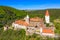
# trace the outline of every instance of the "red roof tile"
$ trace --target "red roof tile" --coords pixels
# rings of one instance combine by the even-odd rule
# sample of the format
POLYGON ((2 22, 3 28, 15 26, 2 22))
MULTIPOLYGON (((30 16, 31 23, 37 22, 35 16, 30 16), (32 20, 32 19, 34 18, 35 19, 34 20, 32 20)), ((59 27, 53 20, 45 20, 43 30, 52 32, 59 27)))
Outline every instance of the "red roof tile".
POLYGON ((50 29, 46 28, 43 28, 42 32, 45 33, 49 33, 54 34, 54 31, 50 29))
POLYGON ((28 26, 28 22, 27 24, 26 22, 22 20, 18 20, 14 22, 17 24, 24 25, 24 26, 28 26))
POLYGON ((46 14, 44 15, 49 16, 49 14, 48 10, 46 10, 46 14))
POLYGON ((43 19, 38 17, 34 17, 36 18, 30 18, 30 21, 43 21, 43 19))

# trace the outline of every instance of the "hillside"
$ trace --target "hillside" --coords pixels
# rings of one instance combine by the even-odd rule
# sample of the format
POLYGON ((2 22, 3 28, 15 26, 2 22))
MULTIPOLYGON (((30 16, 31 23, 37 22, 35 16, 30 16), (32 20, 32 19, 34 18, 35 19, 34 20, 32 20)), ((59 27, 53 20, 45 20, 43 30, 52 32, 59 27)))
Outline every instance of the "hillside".
MULTIPOLYGON (((34 10, 30 11, 26 10, 28 11, 24 10, 19 10, 12 7, 6 6, 0 6, 0 26, 2 27, 4 25, 9 24, 9 25, 15 20, 23 18, 28 14, 30 17, 34 17, 38 16, 39 17, 44 18, 45 11, 48 9, 45 10, 34 10)), ((52 22, 54 20, 52 19, 60 18, 60 9, 49 9, 48 8, 49 12, 51 18, 50 18, 52 22)))
POLYGON ((9 24, 13 21, 17 19, 20 19, 21 18, 26 14, 24 10, 18 10, 14 8, 6 6, 0 6, 0 26, 2 26, 8 24, 9 24))

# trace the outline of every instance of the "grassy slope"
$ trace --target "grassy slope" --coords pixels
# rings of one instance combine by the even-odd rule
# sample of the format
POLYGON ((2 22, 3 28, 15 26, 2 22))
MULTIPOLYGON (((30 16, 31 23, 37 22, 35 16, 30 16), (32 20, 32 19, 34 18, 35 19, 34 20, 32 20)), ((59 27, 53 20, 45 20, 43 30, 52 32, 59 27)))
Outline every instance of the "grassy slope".
POLYGON ((6 6, 0 6, 0 26, 2 26, 6 24, 11 24, 11 22, 17 19, 19 19, 23 18, 26 14, 24 10, 18 10, 14 8, 6 6))

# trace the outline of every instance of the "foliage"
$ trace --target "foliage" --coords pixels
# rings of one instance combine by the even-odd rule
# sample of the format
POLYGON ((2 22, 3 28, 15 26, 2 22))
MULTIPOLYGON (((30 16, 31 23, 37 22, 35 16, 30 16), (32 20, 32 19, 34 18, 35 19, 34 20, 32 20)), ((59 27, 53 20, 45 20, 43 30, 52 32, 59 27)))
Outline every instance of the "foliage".
POLYGON ((14 30, 16 31, 12 30, 3 31, 1 28, 0 33, 0 40, 25 40, 26 38, 25 31, 23 29, 18 31, 14 30))
POLYGON ((60 34, 60 23, 54 23, 55 25, 55 29, 56 27, 55 32, 56 33, 60 34))
POLYGON ((1 8, 0 13, 0 27, 2 27, 2 26, 7 24, 10 25, 11 25, 11 24, 14 20, 23 18, 24 16, 25 15, 26 15, 25 11, 21 10, 18 10, 14 8, 6 6, 0 6, 0 10, 1 8))
POLYGON ((47 23, 46 26, 49 27, 49 23, 47 23))

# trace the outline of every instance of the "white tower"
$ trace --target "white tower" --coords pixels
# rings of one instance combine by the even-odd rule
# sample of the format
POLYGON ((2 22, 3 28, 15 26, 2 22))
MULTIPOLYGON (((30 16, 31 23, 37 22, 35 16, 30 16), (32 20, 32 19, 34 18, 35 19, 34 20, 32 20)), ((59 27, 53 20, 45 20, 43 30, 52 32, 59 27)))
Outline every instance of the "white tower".
POLYGON ((48 11, 49 10, 46 10, 45 19, 46 23, 50 23, 50 17, 48 11))
POLYGON ((24 18, 25 20, 29 25, 29 16, 28 15, 24 18))

